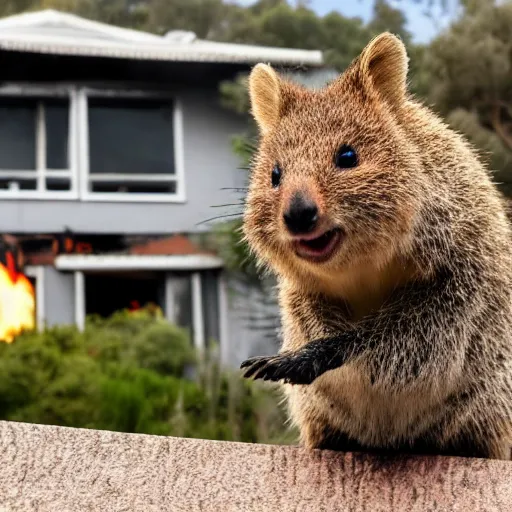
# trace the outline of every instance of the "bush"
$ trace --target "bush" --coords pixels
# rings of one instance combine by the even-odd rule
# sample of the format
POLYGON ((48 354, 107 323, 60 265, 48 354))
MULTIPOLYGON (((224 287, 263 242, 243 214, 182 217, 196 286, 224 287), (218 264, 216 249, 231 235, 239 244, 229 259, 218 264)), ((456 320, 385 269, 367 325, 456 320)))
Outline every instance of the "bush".
POLYGON ((237 374, 221 370, 214 359, 199 358, 193 349, 187 332, 142 309, 136 313, 120 312, 107 319, 89 317, 83 334, 71 326, 52 327, 42 332, 25 332, 11 344, 0 344, 0 419, 36 423, 140 433, 254 442, 290 442, 293 434, 286 431, 284 425, 285 418, 272 391, 242 379, 237 374), (192 364, 196 367, 196 377, 192 380, 184 377, 192 364))

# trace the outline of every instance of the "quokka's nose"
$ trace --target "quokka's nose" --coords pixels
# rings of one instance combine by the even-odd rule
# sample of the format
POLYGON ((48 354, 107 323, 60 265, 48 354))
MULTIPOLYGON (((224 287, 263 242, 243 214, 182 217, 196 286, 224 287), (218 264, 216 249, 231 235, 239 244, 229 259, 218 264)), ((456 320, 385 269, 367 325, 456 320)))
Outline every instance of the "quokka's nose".
POLYGON ((297 192, 293 197, 288 208, 283 215, 285 224, 290 232, 295 235, 304 234, 308 233, 314 230, 318 221, 318 207, 312 200, 297 192))

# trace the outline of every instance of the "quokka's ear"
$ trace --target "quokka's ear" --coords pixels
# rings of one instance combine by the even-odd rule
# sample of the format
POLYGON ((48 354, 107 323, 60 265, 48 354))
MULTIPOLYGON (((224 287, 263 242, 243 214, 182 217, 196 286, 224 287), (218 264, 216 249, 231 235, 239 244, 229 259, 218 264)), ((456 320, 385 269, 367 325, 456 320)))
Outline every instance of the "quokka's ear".
POLYGON ((358 60, 359 72, 359 76, 363 81, 365 86, 374 88, 384 100, 392 106, 397 106, 404 101, 407 91, 408 56, 404 45, 400 39, 391 33, 386 32, 374 38, 365 48, 362 52, 358 60))
POLYGON ((264 64, 257 64, 250 73, 249 80, 249 91, 252 113, 257 123, 262 134, 268 132, 277 122, 279 118, 283 100, 281 82, 277 74, 271 66, 264 64))

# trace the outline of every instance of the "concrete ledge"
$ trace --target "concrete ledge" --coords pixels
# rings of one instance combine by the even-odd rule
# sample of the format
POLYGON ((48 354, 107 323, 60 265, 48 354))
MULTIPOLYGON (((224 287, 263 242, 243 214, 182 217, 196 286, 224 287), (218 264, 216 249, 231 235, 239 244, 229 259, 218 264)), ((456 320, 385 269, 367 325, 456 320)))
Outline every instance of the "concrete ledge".
POLYGON ((316 512, 333 511, 375 512, 384 511, 424 512, 428 511, 501 512, 512 510, 512 463, 493 461, 435 457, 421 458, 382 458, 365 455, 312 451, 289 447, 218 442, 129 434, 4 422, 0 422, 0 511, 78 512, 91 511, 191 512, 286 511, 316 512))

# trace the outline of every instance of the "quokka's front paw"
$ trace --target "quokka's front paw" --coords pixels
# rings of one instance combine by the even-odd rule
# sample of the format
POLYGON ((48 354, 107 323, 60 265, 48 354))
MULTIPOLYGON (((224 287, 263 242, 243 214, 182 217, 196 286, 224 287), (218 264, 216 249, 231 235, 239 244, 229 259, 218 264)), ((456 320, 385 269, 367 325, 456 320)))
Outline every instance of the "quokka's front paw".
POLYGON ((318 376, 310 360, 293 353, 281 353, 283 354, 272 356, 264 356, 251 358, 245 361, 241 364, 241 368, 245 370, 243 374, 245 378, 261 379, 271 381, 283 381, 290 384, 310 384, 318 376))

